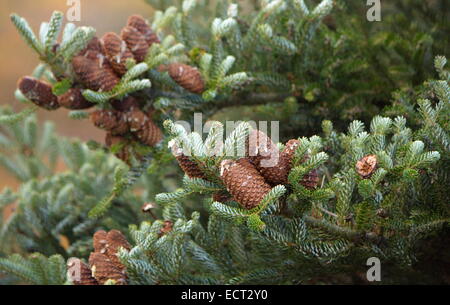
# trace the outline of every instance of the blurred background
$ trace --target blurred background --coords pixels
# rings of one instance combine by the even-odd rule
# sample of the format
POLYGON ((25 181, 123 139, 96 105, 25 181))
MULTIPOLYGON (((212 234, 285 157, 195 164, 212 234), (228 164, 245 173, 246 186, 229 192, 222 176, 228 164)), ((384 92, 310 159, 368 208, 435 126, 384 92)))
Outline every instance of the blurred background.
MULTIPOLYGON (((16 83, 19 78, 26 75, 30 75, 38 63, 38 58, 20 37, 10 21, 10 13, 16 13, 27 19, 34 31, 38 33, 41 22, 48 21, 53 11, 58 10, 66 13, 69 8, 66 0, 0 0, 0 105, 9 104, 15 111, 19 111, 24 105, 14 99, 14 92, 16 88, 16 83)), ((75 22, 76 26, 85 25, 92 26, 97 29, 97 34, 100 38, 104 33, 110 31, 119 32, 126 22, 129 15, 138 13, 148 19, 152 13, 152 8, 142 0, 115 1, 103 0, 81 0, 81 22, 75 22)), ((71 120, 67 118, 67 111, 61 110, 53 112, 45 111, 37 111, 40 122, 47 120, 55 121, 57 130, 60 135, 80 138, 84 140, 92 140, 102 141, 103 132, 82 121, 71 120)), ((7 174, 0 167, 0 191, 6 186, 13 188, 18 187, 18 182, 7 174)))

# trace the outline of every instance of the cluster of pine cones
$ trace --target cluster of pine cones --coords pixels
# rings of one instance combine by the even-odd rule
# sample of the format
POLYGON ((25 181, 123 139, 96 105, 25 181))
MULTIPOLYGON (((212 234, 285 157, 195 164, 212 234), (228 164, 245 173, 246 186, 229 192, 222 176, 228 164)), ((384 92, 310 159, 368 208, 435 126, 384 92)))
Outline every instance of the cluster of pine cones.
POLYGON ((86 264, 78 258, 70 258, 67 263, 69 280, 75 285, 103 285, 109 281, 117 285, 127 285, 127 280, 126 269, 117 256, 118 250, 121 248, 128 250, 132 249, 130 245, 123 234, 117 230, 112 230, 108 232, 102 230, 94 233, 93 240, 94 252, 91 253, 89 259, 89 265, 86 264))
MULTIPOLYGON (((228 191, 219 192, 213 195, 213 200, 219 202, 236 201, 243 207, 247 209, 252 209, 259 205, 262 200, 273 186, 281 184, 288 184, 288 175, 292 168, 292 161, 296 148, 300 145, 299 141, 294 139, 287 142, 283 151, 280 152, 276 144, 264 133, 258 130, 253 130, 247 139, 246 152, 246 157, 238 160, 224 160, 221 165, 221 178, 228 191), (272 159, 279 160, 274 166, 268 166, 268 162, 272 159)), ((177 159, 180 166, 189 177, 207 179, 202 169, 193 161, 187 156, 183 154, 182 150, 174 144, 172 146, 172 152, 177 159)), ((314 170, 304 176, 299 183, 308 189, 312 189, 316 188, 319 182, 318 171, 314 170)))
MULTIPOLYGON (((151 45, 160 42, 157 36, 151 29, 144 18, 138 15, 129 16, 127 24, 121 31, 121 35, 111 32, 107 33, 100 39, 95 37, 88 43, 87 47, 72 59, 72 69, 76 75, 72 87, 64 94, 57 96, 52 92, 52 87, 49 83, 27 76, 21 78, 18 83, 18 87, 24 96, 40 107, 49 110, 56 110, 62 107, 73 110, 83 110, 91 108, 95 105, 84 98, 82 94, 83 89, 89 89, 100 92, 112 90, 120 81, 122 76, 127 72, 127 61, 143 62, 151 45)), ((163 136, 161 130, 152 120, 152 110, 144 110, 144 105, 137 97, 129 96, 121 100, 111 100, 109 109, 101 109, 93 111, 90 115, 91 120, 95 126, 107 132, 105 143, 108 147, 121 144, 117 156, 124 161, 128 161, 130 156, 128 148, 130 141, 136 141, 144 145, 153 146, 160 142, 163 136)), ((174 81, 187 90, 194 93, 200 93, 204 91, 204 83, 199 71, 195 68, 181 63, 174 63, 159 67, 159 71, 167 71, 174 81)), ((58 50, 58 45, 53 49, 58 50)))

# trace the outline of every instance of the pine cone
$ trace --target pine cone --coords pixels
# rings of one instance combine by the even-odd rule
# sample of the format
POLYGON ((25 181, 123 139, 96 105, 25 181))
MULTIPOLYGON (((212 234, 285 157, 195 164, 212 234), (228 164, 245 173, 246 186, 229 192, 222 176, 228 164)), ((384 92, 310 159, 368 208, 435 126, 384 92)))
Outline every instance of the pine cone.
POLYGON ((48 110, 55 110, 60 107, 57 96, 53 94, 51 85, 47 83, 34 78, 32 77, 26 76, 21 78, 18 82, 18 87, 24 96, 38 106, 44 108, 48 110))
POLYGON ((121 112, 129 112, 134 110, 138 110, 140 108, 140 104, 138 100, 132 96, 128 96, 122 100, 115 100, 111 101, 111 103, 115 110, 117 110, 121 112))
POLYGON ((318 185, 320 180, 319 177, 317 170, 314 169, 309 173, 305 175, 299 183, 308 189, 315 189, 318 185))
POLYGON ((134 134, 139 141, 143 144, 147 145, 148 146, 154 146, 159 143, 162 139, 163 138, 163 134, 161 130, 152 120, 148 120, 145 125, 144 128, 134 133, 134 134))
POLYGON ((103 286, 108 280, 114 280, 117 285, 127 285, 126 281, 127 279, 125 273, 116 266, 111 259, 109 259, 107 255, 98 252, 90 253, 89 261, 90 267, 91 265, 92 274, 97 281, 103 286))
POLYGON ((176 82, 182 87, 191 92, 199 94, 204 91, 204 82, 200 73, 198 69, 184 64, 177 63, 173 63, 167 66, 168 72, 172 79, 176 82))
POLYGON ((109 61, 114 71, 119 75, 124 75, 127 71, 126 63, 128 59, 134 59, 133 55, 131 51, 127 46, 126 42, 121 39, 116 33, 110 32, 104 35, 101 40, 104 53, 109 61))
POLYGON ((129 127, 126 116, 122 113, 114 110, 96 110, 90 114, 91 120, 95 126, 101 129, 108 131, 113 135, 123 135, 129 131, 129 127))
POLYGON ((70 281, 75 285, 98 285, 97 281, 92 275, 90 267, 88 266, 78 258, 70 258, 67 262, 67 276, 70 281))
POLYGON ((108 62, 101 56, 95 60, 87 58, 83 56, 77 56, 73 58, 72 63, 75 72, 79 78, 84 84, 88 88, 95 91, 110 91, 119 83, 120 79, 114 72, 111 68, 108 62))
POLYGON ((117 254, 119 250, 119 248, 124 248, 129 251, 131 247, 126 238, 120 231, 116 230, 112 230, 107 233, 107 235, 106 254, 109 258, 117 267, 123 271, 127 268, 122 264, 117 256, 117 254))
POLYGON ((197 178, 206 179, 205 175, 196 163, 189 158, 189 156, 184 155, 182 149, 178 147, 174 141, 169 142, 169 147, 172 151, 172 153, 176 158, 179 164, 179 165, 183 171, 188 177, 193 178, 197 178))
POLYGON ((279 164, 277 166, 279 176, 276 176, 280 179, 276 181, 279 184, 287 184, 288 182, 288 177, 290 172, 292 168, 292 160, 294 156, 295 152, 295 151, 300 144, 300 142, 299 141, 295 139, 291 139, 286 143, 285 147, 280 156, 279 164))
POLYGON ((135 28, 130 26, 126 26, 126 27, 122 29, 121 34, 122 39, 125 41, 128 47, 133 54, 137 62, 141 62, 145 60, 149 47, 143 34, 135 28))
POLYGON ((154 43, 160 43, 160 41, 156 34, 154 33, 146 21, 142 16, 138 15, 131 15, 128 20, 127 25, 132 27, 136 29, 141 33, 143 34, 145 38, 148 45, 149 46, 150 46, 154 43))
POLYGON ((161 129, 143 112, 139 110, 134 110, 129 112, 127 117, 129 122, 130 130, 139 141, 143 144, 150 146, 154 146, 162 140, 163 136, 161 129))
POLYGON ((292 161, 293 158, 295 154, 296 149, 300 146, 300 141, 296 139, 290 139, 285 145, 285 147, 282 153, 285 157, 287 159, 291 161, 292 161))
POLYGON ((107 235, 107 232, 103 230, 99 230, 101 231, 97 231, 93 236, 93 240, 94 252, 96 252, 104 254, 106 253, 107 235))
POLYGON ((282 158, 282 157, 277 146, 264 132, 257 130, 252 130, 247 139, 247 151, 248 159, 253 163, 256 168, 266 180, 269 183, 273 185, 284 184, 286 181, 288 170, 289 161, 282 158))
POLYGON ((261 201, 264 197, 271 189, 270 185, 267 184, 264 179, 253 165, 249 161, 248 159, 242 158, 237 161, 227 160, 223 161, 221 165, 221 177, 229 192, 241 206, 247 209, 252 209, 259 205, 261 201))
POLYGON ((58 97, 58 101, 61 106, 68 109, 74 110, 78 110, 87 109, 92 107, 96 104, 90 102, 86 100, 82 94, 82 90, 79 88, 72 88, 64 94, 59 96, 58 97))
POLYGON ((356 169, 358 173, 363 179, 367 179, 371 177, 372 175, 376 170, 378 166, 378 162, 377 157, 376 155, 368 155, 359 160, 356 164, 356 169))
POLYGON ((102 49, 100 41, 98 38, 99 37, 94 37, 88 44, 85 49, 81 51, 78 55, 81 56, 83 56, 89 59, 95 60, 99 57, 97 56, 102 53, 102 49))
POLYGON ((275 143, 264 132, 253 129, 250 133, 246 140, 246 156, 250 162, 254 164, 258 168, 264 166, 271 165, 266 162, 262 163, 263 160, 270 160, 272 156, 279 154, 279 150, 275 143))
POLYGON ((228 202, 233 200, 232 196, 227 192, 223 191, 219 191, 219 192, 214 193, 212 199, 214 200, 212 201, 223 203, 228 202))
POLYGON ((146 124, 150 119, 144 112, 139 109, 134 109, 134 110, 127 113, 127 120, 130 127, 130 131, 132 132, 136 132, 144 128, 146 124))

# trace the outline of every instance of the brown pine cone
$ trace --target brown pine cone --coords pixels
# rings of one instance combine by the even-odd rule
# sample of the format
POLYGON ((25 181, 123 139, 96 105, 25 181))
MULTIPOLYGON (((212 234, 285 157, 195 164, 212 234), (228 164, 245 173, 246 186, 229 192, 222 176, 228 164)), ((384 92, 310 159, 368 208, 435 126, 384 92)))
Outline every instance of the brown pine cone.
POLYGON ((205 85, 201 75, 198 69, 185 64, 177 63, 173 63, 167 66, 170 77, 182 87, 191 92, 199 94, 203 92, 205 85))
POLYGON ((286 183, 289 161, 282 157, 277 146, 264 132, 257 130, 252 130, 250 133, 246 143, 248 159, 253 163, 256 168, 266 180, 269 183, 273 185, 282 184, 286 183))
POLYGON ((221 177, 229 192, 241 206, 247 209, 251 209, 257 207, 266 194, 271 190, 270 185, 266 183, 264 179, 257 170, 250 162, 248 159, 243 158, 236 161, 226 160, 221 163, 221 177))
POLYGON ((135 109, 127 113, 127 120, 130 127, 130 131, 132 132, 136 132, 144 128, 146 124, 150 119, 144 112, 139 109, 135 109))
POLYGON ((32 77, 26 76, 21 78, 18 82, 18 87, 24 96, 38 106, 44 108, 48 110, 55 110, 60 107, 57 96, 53 94, 51 85, 43 81, 34 78, 32 77))
POLYGON ((117 110, 123 112, 129 112, 134 110, 138 110, 140 108, 140 104, 138 100, 132 96, 128 96, 122 100, 115 100, 111 101, 111 103, 115 110, 117 110))
POLYGON ((103 51, 106 57, 109 61, 114 71, 120 76, 124 75, 127 71, 126 63, 128 59, 133 59, 134 57, 132 52, 127 46, 126 42, 121 39, 116 33, 110 32, 104 35, 101 40, 103 51))
POLYGON ((118 111, 112 110, 96 110, 90 114, 91 120, 95 126, 101 129, 108 131, 113 135, 121 135, 125 134, 129 131, 129 127, 126 116, 122 113, 118 111))
POLYGON ((292 161, 293 158, 295 154, 296 149, 300 146, 300 141, 296 139, 290 139, 285 145, 285 147, 282 153, 286 158, 292 161))
POLYGON ((187 176, 191 178, 197 178, 206 179, 205 175, 197 164, 189 158, 189 156, 184 155, 183 151, 180 147, 179 148, 173 140, 169 144, 169 148, 171 149, 172 153, 176 158, 178 162, 180 167, 187 176))
POLYGON ((82 94, 82 90, 79 88, 70 88, 65 94, 58 96, 58 102, 62 107, 73 110, 78 110, 87 109, 92 107, 96 104, 90 102, 86 100, 82 94))
POLYGON ((147 22, 142 16, 138 15, 131 15, 128 20, 127 25, 137 29, 139 32, 143 34, 145 38, 148 45, 150 46, 154 43, 160 43, 160 41, 156 34, 154 33, 150 27, 147 22))
POLYGON ((97 59, 99 54, 102 54, 102 49, 100 41, 98 38, 99 37, 94 37, 88 44, 85 49, 81 51, 78 55, 86 57, 93 60, 97 59))
POLYGON ((308 189, 315 189, 318 185, 320 180, 319 177, 317 170, 314 169, 309 173, 304 176, 299 183, 308 189))
POLYGON ((135 132, 134 134, 139 141, 143 144, 147 145, 148 146, 154 146, 160 142, 163 138, 163 134, 161 129, 150 119, 149 119, 144 126, 144 128, 140 130, 135 132))
POLYGON ((119 268, 115 265, 111 259, 109 259, 107 255, 98 252, 90 253, 89 261, 89 265, 90 264, 93 277, 99 282, 99 284, 103 285, 109 280, 115 281, 116 285, 127 285, 127 279, 125 273, 119 268))
POLYGON ((356 164, 356 169, 358 173, 363 179, 367 179, 371 177, 372 175, 376 170, 378 166, 378 162, 377 157, 376 155, 368 155, 359 160, 356 164))
POLYGON ((135 110, 128 113, 127 117, 130 128, 130 130, 137 139, 143 144, 150 146, 154 146, 160 142, 163 138, 163 134, 161 130, 152 120, 148 115, 140 110, 135 110))
POLYGON ((270 183, 274 185, 277 184, 288 184, 288 176, 292 168, 292 159, 294 155, 296 149, 300 143, 297 139, 292 139, 287 142, 283 151, 281 152, 279 162, 276 167, 272 168, 267 168, 268 173, 263 174, 270 183))
POLYGON ((233 200, 232 196, 227 192, 223 191, 219 191, 219 192, 214 193, 212 199, 214 200, 212 201, 223 203, 228 202, 233 200))
POLYGON ((77 56, 73 58, 72 63, 75 72, 81 81, 88 88, 95 91, 110 91, 119 83, 120 79, 114 72, 109 65, 109 64, 104 58, 100 56, 97 60, 90 59, 83 56, 77 56))
POLYGON ((83 262, 78 258, 70 258, 67 262, 67 276, 70 281, 75 285, 99 285, 96 279, 92 275, 90 267, 83 262))
POLYGON ((135 28, 130 26, 127 26, 122 29, 121 34, 122 39, 125 41, 128 47, 133 54, 137 62, 141 62, 145 60, 149 47, 143 34, 135 28))
POLYGON ((103 230, 99 230, 101 231, 97 231, 93 236, 93 240, 94 252, 96 252, 104 254, 106 253, 107 235, 107 232, 103 230))
POLYGON ((129 251, 131 247, 126 238, 120 231, 116 230, 112 230, 107 233, 107 235, 106 254, 109 258, 117 267, 123 271, 125 270, 125 266, 121 263, 117 255, 119 248, 123 248, 129 251))
POLYGON ((279 150, 276 144, 272 141, 270 137, 263 132, 259 130, 253 129, 249 134, 246 140, 246 156, 257 168, 271 166, 276 165, 271 163, 272 159, 273 160, 277 161, 276 156, 279 155, 279 150), (263 160, 267 160, 264 163, 263 160))

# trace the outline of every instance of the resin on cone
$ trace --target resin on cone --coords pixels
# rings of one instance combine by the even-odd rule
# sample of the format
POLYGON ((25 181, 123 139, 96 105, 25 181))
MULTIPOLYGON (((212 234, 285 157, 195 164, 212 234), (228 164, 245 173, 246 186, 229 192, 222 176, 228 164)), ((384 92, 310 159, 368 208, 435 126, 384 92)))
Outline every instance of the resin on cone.
POLYGON ((123 41, 116 33, 110 32, 104 35, 101 40, 104 53, 109 61, 114 71, 119 75, 124 75, 127 71, 126 62, 130 59, 134 59, 133 53, 131 51, 128 47, 125 41, 123 41))
POLYGON ((121 34, 122 39, 125 41, 128 47, 133 54, 137 62, 143 62, 147 54, 149 47, 143 34, 135 28, 130 26, 126 26, 126 27, 122 29, 121 34))

